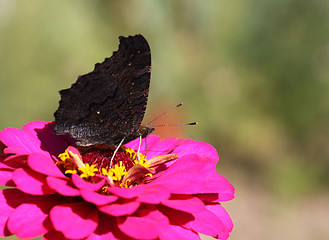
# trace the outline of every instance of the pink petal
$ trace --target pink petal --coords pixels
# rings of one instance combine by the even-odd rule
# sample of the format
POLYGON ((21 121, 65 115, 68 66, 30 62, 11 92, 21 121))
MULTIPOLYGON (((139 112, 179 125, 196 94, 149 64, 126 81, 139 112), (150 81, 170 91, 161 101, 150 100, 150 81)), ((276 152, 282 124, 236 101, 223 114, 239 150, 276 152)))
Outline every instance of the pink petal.
POLYGON ((52 158, 48 155, 48 156, 41 153, 33 153, 29 155, 28 160, 28 165, 35 171, 41 173, 45 175, 48 175, 56 177, 64 177, 64 175, 55 164, 55 163, 52 158))
POLYGON ((201 200, 206 203, 209 202, 217 202, 215 203, 219 202, 219 193, 206 193, 204 194, 193 194, 193 196, 197 197, 201 200))
MULTIPOLYGON (((167 154, 171 152, 179 145, 178 141, 179 142, 177 138, 167 138, 156 143, 150 150, 147 141, 147 159, 150 159, 156 156, 163 155, 167 154)), ((145 154, 145 151, 144 152, 145 154)))
POLYGON ((10 155, 12 156, 8 156, 3 162, 5 164, 11 167, 16 168, 27 167, 27 155, 10 155))
POLYGON ((158 204, 163 200, 168 199, 170 196, 171 195, 169 191, 164 185, 151 184, 147 184, 143 186, 140 187, 143 187, 143 190, 137 198, 136 201, 152 204, 158 204))
MULTIPOLYGON (((53 194, 42 196, 35 196, 23 193, 17 189, 6 189, 1 191, 0 192, 0 236, 6 236, 14 234, 10 232, 7 227, 7 221, 9 217, 12 217, 12 213, 15 211, 14 216, 18 217, 25 218, 27 222, 33 218, 38 215, 40 216, 40 212, 34 215, 34 212, 29 212, 27 211, 29 215, 27 216, 19 214, 20 213, 15 210, 18 209, 21 204, 26 204, 30 202, 32 204, 36 204, 43 212, 47 212, 49 209, 48 205, 49 207, 57 203, 61 203, 66 200, 58 195, 53 195, 53 194)), ((23 230, 21 231, 30 231, 22 226, 23 230)), ((15 226, 11 226, 12 230, 15 231, 15 226)), ((16 223, 16 219, 13 223, 15 225, 16 223)), ((17 220, 20 221, 26 221, 24 220, 17 220)), ((18 210, 21 211, 22 209, 18 210)))
POLYGON ((24 125, 23 125, 22 129, 27 131, 31 130, 34 131, 36 129, 42 129, 48 124, 52 122, 41 121, 35 120, 37 121, 33 121, 28 123, 24 125))
POLYGON ((228 238, 227 233, 232 231, 233 227, 233 223, 231 218, 225 209, 219 204, 213 204, 211 205, 207 205, 206 208, 217 216, 223 223, 226 229, 225 230, 222 234, 219 235, 219 239, 224 239, 228 238))
POLYGON ((171 164, 168 169, 164 171, 157 175, 158 178, 169 175, 173 175, 178 173, 176 172, 181 172, 181 173, 190 171, 192 172, 199 171, 195 178, 203 179, 201 178, 212 176, 212 175, 216 170, 215 165, 212 164, 212 159, 208 157, 203 157, 198 155, 192 154, 194 155, 185 155, 172 162, 168 162, 171 164))
POLYGON ((117 228, 117 224, 115 219, 116 218, 101 212, 99 212, 99 223, 97 229, 92 233, 89 236, 86 240, 105 240, 103 239, 110 240, 123 240, 121 239, 128 240, 133 240, 133 239, 124 234, 117 228))
POLYGON ((13 173, 12 179, 16 185, 18 189, 26 193, 34 195, 42 195, 46 194, 55 193, 55 191, 48 186, 45 176, 33 171, 33 170, 29 169, 19 168, 20 169, 16 169, 13 173))
POLYGON ((229 232, 222 232, 224 233, 220 233, 215 237, 218 239, 225 240, 229 238, 229 232))
POLYGON ((110 204, 102 206, 98 206, 98 209, 103 212, 113 216, 121 216, 128 215, 132 214, 139 208, 140 204, 139 202, 127 200, 125 199, 119 199, 117 202, 110 204))
POLYGON ((204 204, 201 200, 196 197, 194 197, 186 195, 179 195, 167 200, 163 200, 161 203, 166 206, 177 210, 182 211, 189 213, 194 213, 202 211, 205 209, 205 205, 204 204))
POLYGON ((186 155, 176 160, 166 171, 160 173, 157 177, 151 184, 160 184, 164 185, 169 189, 171 193, 180 194, 195 194, 200 193, 206 183, 207 176, 212 174, 214 170, 212 165, 208 164, 208 157, 200 157, 196 155, 186 155))
POLYGON ((0 192, 0 237, 3 237, 12 235, 13 233, 10 232, 7 226, 7 222, 9 217, 10 217, 17 207, 25 201, 30 201, 30 200, 35 198, 34 196, 30 195, 28 195, 16 189, 10 188, 12 189, 5 189, 1 191, 0 192))
POLYGON ((8 166, 9 165, 4 164, 0 162, 0 185, 7 186, 15 186, 11 180, 12 178, 13 168, 8 166))
POLYGON ((8 227, 11 232, 16 235, 20 238, 34 238, 39 236, 47 232, 51 227, 49 220, 47 223, 46 218, 48 217, 48 213, 50 206, 54 205, 55 203, 50 204, 49 202, 39 202, 37 203, 24 203, 15 209, 13 213, 9 218, 8 223, 8 227))
POLYGON ((182 171, 176 173, 169 176, 165 176, 157 179, 151 184, 155 184, 159 186, 166 186, 171 194, 194 194, 200 192, 202 188, 202 182, 196 177, 198 173, 198 171, 190 171, 186 172, 182 171))
MULTIPOLYGON (((127 239, 131 239, 132 238, 127 238, 127 235, 126 237, 125 235, 126 238, 116 238, 113 233, 113 232, 110 231, 105 233, 96 233, 97 229, 96 230, 96 231, 90 234, 86 239, 87 240, 104 240, 102 239, 111 240, 127 239)), ((112 226, 108 226, 109 229, 112 226)))
POLYGON ((180 138, 179 140, 178 138, 179 145, 180 145, 190 142, 195 142, 195 140, 186 138, 180 138))
POLYGON ((52 123, 45 122, 41 121, 35 121, 27 124, 23 126, 23 129, 11 128, 7 128, 0 132, 0 141, 4 143, 8 147, 3 151, 7 154, 29 154, 34 152, 38 152, 43 153, 47 155, 51 154, 54 157, 56 157, 66 149, 67 145, 65 136, 58 136, 53 133, 52 128, 52 123))
POLYGON ((145 185, 140 185, 130 188, 126 188, 114 187, 108 188, 108 191, 113 194, 126 199, 130 199, 135 198, 137 197, 137 201, 147 203, 158 204, 162 200, 167 199, 171 196, 169 191, 164 184, 156 185, 158 184, 147 184, 145 185))
POLYGON ((200 236, 196 233, 190 230, 189 230, 177 225, 169 225, 167 229, 165 231, 161 232, 159 236, 160 240, 174 240, 179 239, 184 240, 200 240, 200 236))
POLYGON ((80 190, 81 196, 87 201, 96 205, 104 205, 109 204, 116 201, 118 198, 118 196, 114 195, 106 195, 100 194, 96 192, 88 190, 80 190))
POLYGON ((48 231, 43 237, 42 240, 55 240, 53 239, 60 240, 67 240, 62 233, 55 230, 50 230, 52 231, 48 231))
POLYGON ((0 218, 0 237, 2 237, 12 235, 12 234, 7 228, 7 220, 14 210, 15 206, 11 206, 8 204, 8 200, 6 198, 5 193, 13 189, 6 189, 1 191, 0 192, 0 213, 1 211, 0 218))
POLYGON ((205 207, 203 211, 187 213, 175 210, 171 208, 159 206, 158 208, 167 216, 168 216, 172 224, 176 223, 176 224, 188 229, 208 235, 215 237, 220 236, 218 235, 224 236, 223 232, 224 233, 228 232, 228 231, 225 225, 222 221, 217 215, 210 211, 205 207))
POLYGON ((136 216, 132 216, 122 217, 118 218, 118 226, 121 231, 127 235, 133 238, 138 239, 154 239, 158 237, 160 233, 164 231, 168 228, 169 222, 168 218, 159 211, 153 208, 147 209, 140 209, 136 214, 136 216))
POLYGON ((73 174, 72 176, 72 180, 75 186, 80 189, 85 189, 93 191, 97 191, 103 187, 105 183, 105 179, 100 179, 98 182, 94 183, 88 182, 86 181, 77 174, 73 174))
POLYGON ((70 203, 58 205, 52 208, 50 212, 50 217, 54 227, 56 230, 62 232, 66 238, 73 239, 87 238, 97 227, 98 223, 98 212, 96 208, 90 204, 83 202, 72 202, 70 203))
POLYGON ((20 129, 12 128, 7 128, 0 132, 0 141, 1 141, 9 148, 5 149, 5 154, 29 154, 35 152, 45 152, 40 149, 41 143, 39 139, 35 136, 30 133, 20 129))
POLYGON ((219 234, 220 234, 226 231, 226 228, 222 221, 213 213, 206 209, 205 210, 197 213, 194 213, 193 215, 195 219, 192 221, 187 222, 189 223, 184 224, 184 227, 196 231, 194 232, 199 232, 203 234, 208 235, 215 237, 219 234))
POLYGON ((234 192, 235 190, 233 186, 229 182, 226 178, 215 172, 214 172, 212 176, 210 176, 207 180, 207 185, 206 183, 203 189, 200 193, 218 193, 218 196, 217 201, 221 201, 220 202, 232 200, 234 197, 234 192))
POLYGON ((6 157, 6 153, 5 155, 4 152, 3 152, 6 147, 6 145, 5 144, 1 142, 1 139, 0 141, 0 161, 2 161, 2 159, 6 157))
POLYGON ((8 146, 5 150, 4 148, 4 153, 7 154, 14 154, 21 155, 25 155, 27 154, 25 149, 19 147, 13 146, 9 147, 8 146))
MULTIPOLYGON (((132 239, 130 238, 116 238, 113 234, 112 232, 108 232, 103 234, 97 234, 94 232, 90 234, 86 239, 87 240, 102 240, 104 239, 109 240, 113 240, 128 239, 132 239)), ((51 240, 50 238, 49 240, 51 240)))
POLYGON ((195 219, 192 214, 193 213, 189 213, 176 210, 172 208, 167 207, 163 205, 158 205, 157 207, 163 214, 169 218, 170 222, 170 224, 175 225, 183 226, 189 222, 194 221, 195 219))
POLYGON ((54 157, 57 158, 59 154, 63 153, 67 147, 68 145, 67 140, 66 142, 66 137, 62 135, 55 135, 52 129, 53 127, 53 122, 35 121, 33 121, 23 126, 23 130, 34 136, 39 140, 41 144, 40 147, 42 151, 49 153, 54 157))
POLYGON ((49 186, 60 194, 66 196, 78 196, 80 195, 80 191, 74 187, 72 182, 70 179, 66 178, 59 178, 48 176, 46 179, 47 183, 49 186))
POLYGON ((143 190, 143 187, 139 186, 137 186, 132 188, 128 188, 114 187, 108 188, 108 191, 113 194, 123 198, 128 199, 134 198, 139 196, 143 190))
POLYGON ((211 145, 207 143, 201 142, 188 142, 176 148, 172 153, 178 154, 180 157, 185 155, 194 154, 201 156, 209 157, 213 159, 213 163, 216 164, 219 159, 218 153, 217 152, 215 148, 211 145))

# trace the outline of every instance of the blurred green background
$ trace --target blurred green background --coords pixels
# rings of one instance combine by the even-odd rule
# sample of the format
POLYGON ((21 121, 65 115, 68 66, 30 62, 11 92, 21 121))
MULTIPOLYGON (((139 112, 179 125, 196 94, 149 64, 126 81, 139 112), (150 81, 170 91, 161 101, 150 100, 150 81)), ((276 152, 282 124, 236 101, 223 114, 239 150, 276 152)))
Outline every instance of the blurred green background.
POLYGON ((221 160, 218 165, 218 171, 229 179, 236 188, 236 200, 223 204, 232 216, 235 226, 230 239, 313 239, 328 239, 329 171, 329 0, 278 0, 274 1, 246 0, 225 1, 221 0, 167 0, 89 1, 85 0, 27 1, 0 0, 0 101, 1 105, 0 128, 17 127, 34 120, 53 120, 53 113, 58 107, 59 89, 68 88, 81 75, 93 70, 94 64, 111 55, 118 46, 118 37, 141 33, 148 39, 152 52, 152 72, 149 102, 146 117, 148 121, 181 101, 185 104, 156 123, 185 123, 198 120, 199 125, 195 127, 173 127, 159 128, 157 133, 163 136, 174 135, 209 142, 219 150, 221 160))

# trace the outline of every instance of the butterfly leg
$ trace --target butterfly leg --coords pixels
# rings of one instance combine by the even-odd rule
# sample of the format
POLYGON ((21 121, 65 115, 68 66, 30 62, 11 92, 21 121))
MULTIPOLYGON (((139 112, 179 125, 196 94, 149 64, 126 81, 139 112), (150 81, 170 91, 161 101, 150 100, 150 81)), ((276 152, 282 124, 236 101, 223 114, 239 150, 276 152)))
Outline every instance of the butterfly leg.
POLYGON ((139 145, 137 154, 138 160, 139 162, 140 158, 139 156, 141 145, 142 139, 142 135, 140 135, 139 138, 139 145))
POLYGON ((144 147, 145 152, 145 156, 147 156, 147 138, 146 136, 144 140, 145 142, 145 149, 144 147))
POLYGON ((115 150, 111 158, 110 163, 110 169, 112 166, 112 162, 117 152, 121 146, 124 141, 125 138, 123 138, 115 150))

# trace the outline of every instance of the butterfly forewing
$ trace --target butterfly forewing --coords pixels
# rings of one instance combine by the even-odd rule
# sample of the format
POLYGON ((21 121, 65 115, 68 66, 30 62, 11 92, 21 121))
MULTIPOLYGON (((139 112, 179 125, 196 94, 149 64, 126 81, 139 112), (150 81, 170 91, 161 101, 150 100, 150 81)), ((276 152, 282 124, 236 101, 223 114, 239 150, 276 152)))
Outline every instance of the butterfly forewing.
POLYGON ((103 63, 97 63, 93 72, 91 72, 78 78, 77 82, 72 85, 71 88, 60 91, 61 98, 58 110, 54 113, 55 118, 54 131, 57 134, 68 134, 73 138, 77 140, 77 144, 81 146, 85 146, 104 143, 110 145, 117 145, 123 138, 130 139, 139 135, 138 130, 143 119, 147 102, 150 81, 151 59, 150 49, 148 44, 144 37, 140 35, 126 37, 120 37, 120 43, 118 51, 114 52, 112 57, 105 59, 103 63))

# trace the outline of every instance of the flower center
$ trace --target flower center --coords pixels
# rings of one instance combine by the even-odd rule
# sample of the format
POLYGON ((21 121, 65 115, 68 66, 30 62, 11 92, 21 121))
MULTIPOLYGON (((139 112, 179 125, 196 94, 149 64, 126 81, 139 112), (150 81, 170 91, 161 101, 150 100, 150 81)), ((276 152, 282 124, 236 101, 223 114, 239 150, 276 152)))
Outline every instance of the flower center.
MULTIPOLYGON (((92 147, 83 148, 79 148, 79 150, 81 154, 83 162, 91 165, 95 165, 98 169, 100 172, 103 168, 107 170, 111 169, 110 168, 111 162, 115 149, 112 147, 108 147, 104 145, 96 145, 92 147)), ((129 155, 126 153, 124 148, 120 148, 116 153, 112 161, 112 166, 118 165, 125 166, 125 167, 127 171, 131 168, 132 168, 134 164, 129 155)))
POLYGON ((115 148, 113 147, 109 147, 105 145, 95 145, 91 147, 80 147, 77 149, 71 146, 67 148, 65 152, 59 155, 59 161, 55 164, 68 176, 73 174, 77 174, 82 178, 90 182, 95 182, 99 177, 108 179, 106 186, 104 186, 102 192, 109 187, 116 186, 128 188, 140 184, 146 183, 152 179, 154 171, 153 167, 155 167, 158 163, 172 160, 177 158, 177 155, 174 156, 164 155, 167 156, 160 161, 156 159, 152 161, 147 161, 146 156, 140 153, 136 153, 132 148, 121 146, 114 156, 115 148))

